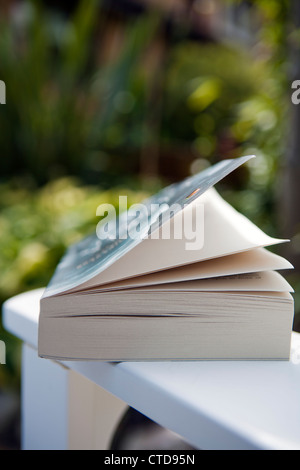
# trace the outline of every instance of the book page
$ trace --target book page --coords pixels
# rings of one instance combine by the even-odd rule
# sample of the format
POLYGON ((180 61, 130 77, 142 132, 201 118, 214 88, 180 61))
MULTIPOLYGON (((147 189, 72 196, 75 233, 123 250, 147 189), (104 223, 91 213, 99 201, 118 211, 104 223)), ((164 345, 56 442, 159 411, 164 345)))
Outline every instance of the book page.
POLYGON ((224 276, 216 278, 187 281, 139 288, 138 290, 144 290, 148 292, 182 292, 198 292, 221 291, 244 291, 283 292, 294 292, 292 287, 279 273, 272 271, 268 271, 266 272, 259 272, 244 274, 240 274, 228 276, 224 276))
MULTIPOLYGON (((214 259, 280 243, 286 241, 272 238, 268 236, 245 217, 225 202, 215 189, 211 189, 190 204, 184 211, 193 209, 194 205, 199 204, 204 206, 204 245, 198 250, 186 250, 186 241, 184 237, 180 239, 157 239, 147 238, 106 269, 85 283, 81 284, 80 288, 87 288, 128 278, 139 276, 190 264, 214 259)), ((177 214, 171 221, 171 225, 176 223, 177 214)))
POLYGON ((126 279, 122 281, 102 285, 102 290, 112 290, 155 285, 158 284, 172 283, 192 280, 203 279, 242 274, 270 271, 293 269, 292 264, 284 258, 271 252, 264 248, 258 248, 252 250, 209 260, 190 264, 137 277, 126 279))
MULTIPOLYGON (((99 239, 98 232, 93 234, 69 248, 59 264, 45 292, 43 297, 70 290, 89 282, 98 274, 97 282, 106 282, 134 275, 149 272, 184 263, 183 257, 182 246, 178 247, 181 253, 178 260, 170 259, 170 255, 177 246, 168 245, 169 255, 162 259, 162 263, 158 263, 156 267, 149 263, 148 250, 151 257, 161 250, 166 251, 166 244, 148 243, 147 236, 160 229, 161 224, 165 224, 165 218, 161 223, 162 206, 176 207, 175 211, 169 215, 173 219, 180 214, 182 209, 188 207, 210 188, 240 166, 255 156, 246 156, 231 160, 224 160, 198 174, 185 179, 181 182, 171 185, 143 202, 144 211, 140 222, 141 229, 139 238, 126 236, 129 229, 130 222, 134 221, 129 211, 122 212, 116 221, 116 227, 109 228, 106 239, 99 239), (132 258, 136 264, 136 269, 127 271, 128 256, 132 267, 132 258), (124 257, 125 259, 117 267, 113 267, 111 271, 107 271, 124 257), (139 263, 136 256, 141 257, 141 249, 143 260, 139 263), (103 272, 107 272, 107 276, 102 276, 103 272), (131 251, 136 251, 132 255, 131 251)), ((186 261, 188 263, 194 256, 190 256, 186 261)), ((195 262, 200 258, 196 256, 195 262)))

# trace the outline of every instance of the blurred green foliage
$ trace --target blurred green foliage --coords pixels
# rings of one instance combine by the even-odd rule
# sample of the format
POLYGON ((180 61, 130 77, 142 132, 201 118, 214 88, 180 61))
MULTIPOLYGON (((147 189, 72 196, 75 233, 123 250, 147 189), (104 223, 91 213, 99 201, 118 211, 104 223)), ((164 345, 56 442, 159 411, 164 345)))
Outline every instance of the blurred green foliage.
MULTIPOLYGON (((276 76, 270 63, 235 45, 215 44, 203 44, 185 39, 165 44, 166 51, 157 66, 147 65, 147 54, 161 32, 162 19, 156 14, 143 16, 125 26, 124 40, 119 54, 111 61, 106 62, 100 57, 103 53, 101 39, 97 33, 102 21, 98 1, 80 2, 73 16, 65 18, 49 12, 39 2, 28 0, 10 20, 0 20, 0 75, 7 85, 7 105, 0 108, 0 146, 1 150, 0 175, 6 177, 27 173, 40 185, 62 175, 75 175, 86 181, 109 187, 119 182, 128 180, 139 171, 140 157, 144 150, 154 144, 162 150, 175 151, 179 145, 192 149, 196 157, 212 162, 217 159, 257 150, 266 158, 277 161, 282 152, 283 88, 280 78, 281 70, 278 66, 276 76)), ((268 164, 265 179, 270 179, 268 164)))
POLYGON ((28 173, 40 186, 57 176, 65 174, 77 175, 86 180, 93 180, 107 186, 119 182, 123 172, 129 176, 134 167, 124 154, 120 155, 121 150, 140 145, 142 116, 145 91, 145 78, 142 73, 142 66, 137 64, 157 23, 156 18, 147 17, 141 21, 131 23, 126 30, 125 41, 118 59, 104 65, 96 59, 103 51, 97 40, 96 27, 102 27, 98 0, 81 1, 73 16, 65 18, 45 9, 40 1, 28 0, 20 5, 17 14, 8 19, 0 19, 0 75, 7 85, 7 105, 0 109, 0 145, 2 157, 0 161, 0 175, 5 176, 28 173))
POLYGON ((39 2, 26 2, 21 5, 19 11, 9 19, 3 18, 0 23, 0 73, 7 86, 7 106, 1 110, 0 121, 1 130, 0 143, 2 157, 0 163, 1 175, 12 175, 23 172, 28 173, 39 183, 43 183, 53 176, 50 171, 55 172, 55 166, 59 167, 61 162, 70 168, 71 173, 79 170, 86 127, 87 108, 82 98, 85 85, 83 72, 90 57, 89 50, 95 18, 95 6, 96 2, 92 0, 80 8, 72 23, 64 23, 62 19, 46 13, 39 2))
MULTIPOLYGON (((229 158, 245 154, 254 154, 258 157, 247 166, 247 176, 240 179, 232 180, 223 189, 233 205, 248 216, 263 229, 274 235, 278 234, 277 205, 279 193, 276 185, 285 145, 285 124, 287 113, 287 101, 284 89, 274 75, 272 67, 260 60, 254 60, 250 54, 239 48, 230 48, 220 45, 211 45, 183 44, 175 49, 171 67, 168 72, 164 129, 164 138, 170 142, 177 139, 192 143, 200 165, 203 160, 214 163, 221 158, 229 158)), ((194 169, 197 170, 197 158, 194 169)))

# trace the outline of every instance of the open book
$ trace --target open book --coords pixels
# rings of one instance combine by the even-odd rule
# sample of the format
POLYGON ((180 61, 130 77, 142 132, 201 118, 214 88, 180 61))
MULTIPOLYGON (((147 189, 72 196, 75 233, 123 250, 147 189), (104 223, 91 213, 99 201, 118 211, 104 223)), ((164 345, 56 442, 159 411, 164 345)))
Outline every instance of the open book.
POLYGON ((59 265, 41 300, 39 326, 39 353, 41 357, 65 360, 92 360, 115 361, 231 359, 266 359, 289 360, 291 335, 294 313, 293 289, 278 271, 293 268, 287 260, 271 252, 266 248, 286 241, 269 237, 245 217, 234 209, 219 195, 213 186, 253 156, 236 159, 223 161, 180 183, 171 185, 139 206, 139 215, 131 209, 122 213, 116 220, 104 218, 95 233, 69 248, 59 265))

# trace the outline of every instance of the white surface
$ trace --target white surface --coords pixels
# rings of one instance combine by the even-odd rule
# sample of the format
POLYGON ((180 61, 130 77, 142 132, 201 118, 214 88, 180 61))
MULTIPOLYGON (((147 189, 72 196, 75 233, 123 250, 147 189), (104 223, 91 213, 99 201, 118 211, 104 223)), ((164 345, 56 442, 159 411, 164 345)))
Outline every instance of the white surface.
MULTIPOLYGON (((208 449, 300 449, 300 335, 293 332, 291 362, 261 362, 249 361, 231 362, 227 361, 175 362, 106 363, 94 362, 73 362, 63 363, 67 367, 80 373, 160 424, 178 433, 197 448, 208 449)), ((5 303, 3 310, 3 322, 6 329, 35 348, 37 347, 39 301, 42 291, 34 291, 14 298, 5 303)), ((40 359, 41 363, 45 361, 45 371, 48 360, 40 359)))
POLYGON ((42 362, 38 360, 36 350, 25 344, 23 345, 22 390, 22 421, 21 444, 23 450, 63 450, 67 448, 69 435, 68 430, 68 419, 66 419, 66 411, 68 408, 68 370, 50 361, 42 362))
POLYGON ((37 350, 27 344, 23 344, 22 369, 22 392, 21 421, 22 429, 21 436, 22 440, 21 445, 22 450, 105 450, 109 448, 116 429, 121 419, 128 407, 125 403, 81 375, 57 363, 50 361, 46 361, 38 357, 37 350))

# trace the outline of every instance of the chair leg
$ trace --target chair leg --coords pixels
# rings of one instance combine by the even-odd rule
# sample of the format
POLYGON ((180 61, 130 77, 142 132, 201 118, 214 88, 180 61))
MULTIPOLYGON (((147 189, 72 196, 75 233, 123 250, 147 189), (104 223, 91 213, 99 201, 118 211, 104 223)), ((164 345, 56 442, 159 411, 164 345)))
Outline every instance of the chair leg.
POLYGON ((22 409, 21 413, 22 425, 22 450, 62 450, 66 449, 87 450, 93 449, 108 450, 117 426, 128 407, 125 403, 89 380, 77 373, 68 369, 57 362, 39 358, 36 350, 24 343, 22 358, 22 409))
POLYGON ((23 450, 64 450, 68 448, 68 381, 69 371, 57 363, 39 358, 36 350, 24 343, 22 352, 21 393, 21 445, 23 450))

